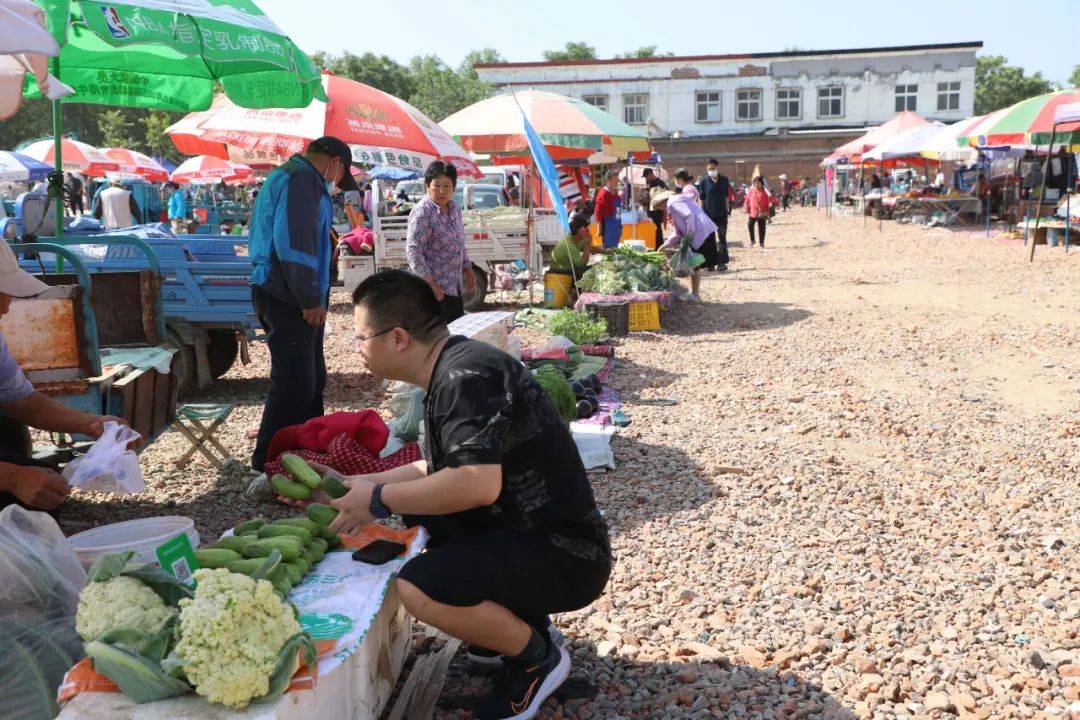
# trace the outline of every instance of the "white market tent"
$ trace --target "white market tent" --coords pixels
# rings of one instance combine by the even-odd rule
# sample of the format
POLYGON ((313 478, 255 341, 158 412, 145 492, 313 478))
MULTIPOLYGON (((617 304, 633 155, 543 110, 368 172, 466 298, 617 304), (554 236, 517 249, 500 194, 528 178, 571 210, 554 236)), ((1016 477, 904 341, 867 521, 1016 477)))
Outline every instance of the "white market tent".
POLYGON ((954 161, 969 164, 977 161, 978 153, 973 147, 959 147, 957 139, 976 118, 972 117, 947 125, 932 137, 927 139, 926 143, 922 150, 926 157, 943 161, 954 161))
POLYGON ((939 122, 932 122, 905 131, 885 141, 862 155, 864 163, 878 163, 896 160, 934 159, 938 158, 927 158, 922 151, 927 142, 944 129, 944 125, 939 122))

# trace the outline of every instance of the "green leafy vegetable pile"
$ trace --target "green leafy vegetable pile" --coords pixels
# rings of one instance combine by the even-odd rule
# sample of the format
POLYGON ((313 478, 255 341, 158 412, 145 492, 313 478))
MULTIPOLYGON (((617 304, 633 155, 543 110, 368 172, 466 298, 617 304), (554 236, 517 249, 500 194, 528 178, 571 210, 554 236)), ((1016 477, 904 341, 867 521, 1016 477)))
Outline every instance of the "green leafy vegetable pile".
POLYGON ((578 287, 582 292, 593 292, 610 295, 631 292, 641 292, 667 290, 674 286, 674 279, 671 273, 663 268, 663 254, 655 251, 643 252, 624 247, 620 248, 589 268, 579 280, 578 287))
POLYGON ((541 387, 550 398, 561 416, 569 422, 578 418, 577 405, 577 400, 568 380, 560 370, 550 365, 545 365, 535 369, 534 374, 541 387))
POLYGON ((553 335, 560 335, 567 338, 576 345, 596 343, 607 336, 608 330, 606 320, 592 317, 584 313, 571 310, 563 309, 551 316, 547 324, 547 331, 553 335))

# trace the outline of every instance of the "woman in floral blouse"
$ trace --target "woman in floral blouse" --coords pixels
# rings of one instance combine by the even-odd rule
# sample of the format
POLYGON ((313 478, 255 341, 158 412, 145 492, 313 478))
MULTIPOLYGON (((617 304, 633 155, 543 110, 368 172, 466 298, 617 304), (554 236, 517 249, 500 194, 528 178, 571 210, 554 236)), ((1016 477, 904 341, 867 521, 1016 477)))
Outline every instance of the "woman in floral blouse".
POLYGON ((443 319, 447 324, 464 315, 463 293, 472 293, 475 288, 475 277, 465 246, 465 235, 460 208, 452 201, 458 172, 452 164, 435 160, 426 170, 424 180, 427 195, 409 213, 406 253, 411 271, 425 279, 435 292, 443 319))

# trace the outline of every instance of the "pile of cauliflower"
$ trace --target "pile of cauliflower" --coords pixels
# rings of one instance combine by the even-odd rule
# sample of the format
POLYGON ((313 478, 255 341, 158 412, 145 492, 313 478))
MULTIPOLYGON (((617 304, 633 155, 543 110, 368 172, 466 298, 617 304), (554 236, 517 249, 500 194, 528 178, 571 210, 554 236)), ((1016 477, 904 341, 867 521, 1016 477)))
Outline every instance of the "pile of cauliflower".
POLYGON ((278 667, 281 650, 288 640, 301 631, 294 609, 276 596, 272 583, 219 569, 199 569, 194 575, 197 585, 194 598, 180 600, 180 638, 173 653, 196 692, 214 702, 237 708, 245 707, 252 699, 267 695, 271 676, 278 667))
POLYGON ((177 613, 176 609, 166 605, 156 592, 138 580, 127 576, 116 576, 106 581, 88 583, 80 594, 76 615, 76 631, 86 641, 93 641, 107 631, 118 628, 136 628, 152 634, 158 630, 164 622, 177 613))

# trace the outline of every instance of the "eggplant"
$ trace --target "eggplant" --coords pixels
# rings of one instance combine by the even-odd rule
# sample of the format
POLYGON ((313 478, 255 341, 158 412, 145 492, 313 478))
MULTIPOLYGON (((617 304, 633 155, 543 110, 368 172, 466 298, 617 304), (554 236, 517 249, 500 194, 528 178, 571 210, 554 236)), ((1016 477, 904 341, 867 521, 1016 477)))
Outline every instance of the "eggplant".
POLYGON ((599 393, 602 388, 601 382, 597 374, 594 373, 588 376, 586 380, 596 393, 599 393))
POLYGON ((592 404, 588 401, 583 399, 577 402, 577 412, 579 419, 589 418, 595 411, 592 404))
POLYGON ((570 383, 570 384, 576 398, 580 399, 584 395, 587 390, 585 383, 578 381, 574 381, 570 383))

